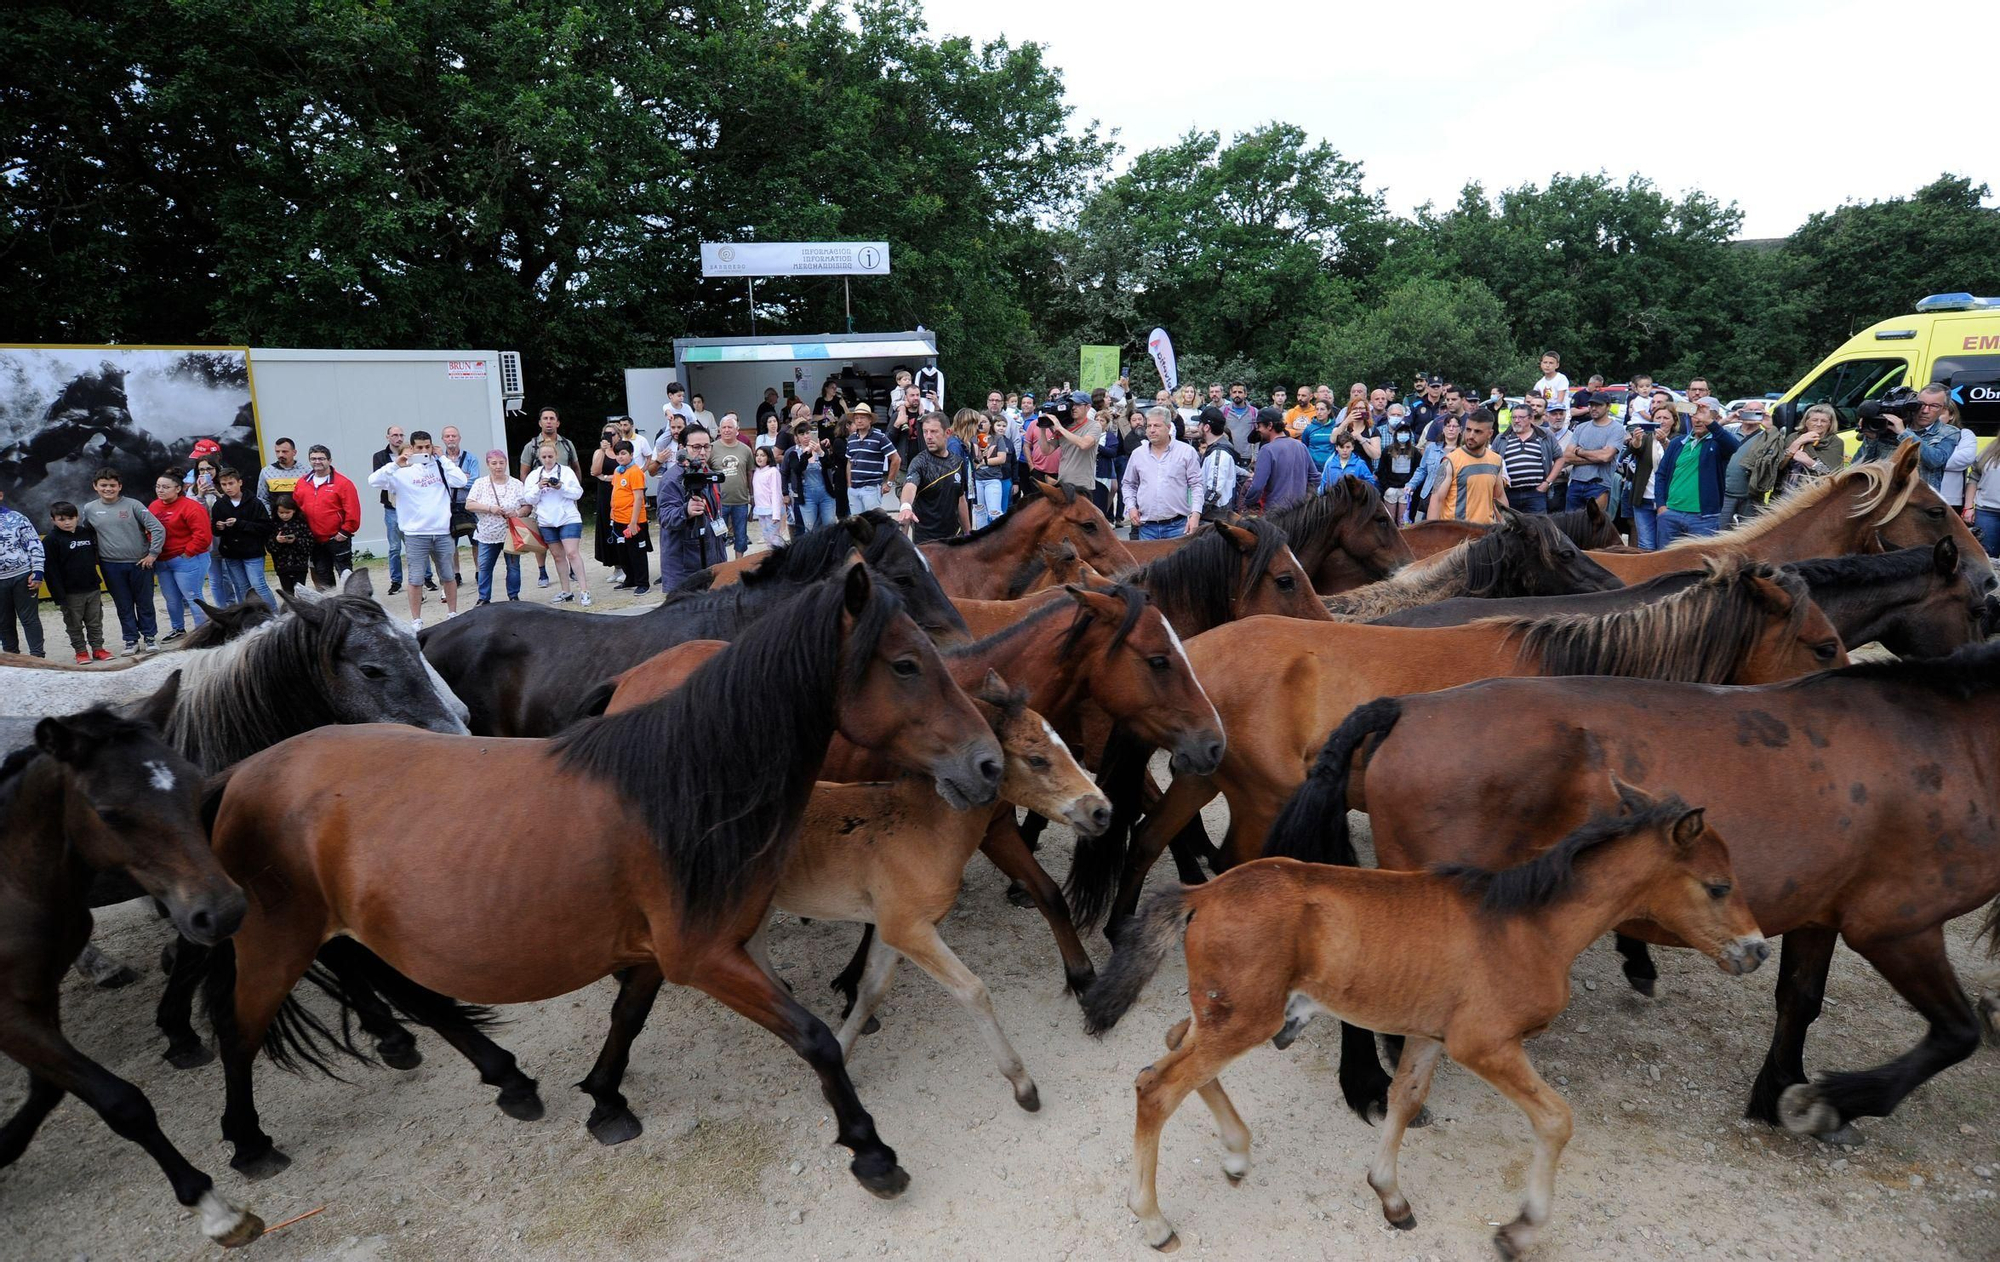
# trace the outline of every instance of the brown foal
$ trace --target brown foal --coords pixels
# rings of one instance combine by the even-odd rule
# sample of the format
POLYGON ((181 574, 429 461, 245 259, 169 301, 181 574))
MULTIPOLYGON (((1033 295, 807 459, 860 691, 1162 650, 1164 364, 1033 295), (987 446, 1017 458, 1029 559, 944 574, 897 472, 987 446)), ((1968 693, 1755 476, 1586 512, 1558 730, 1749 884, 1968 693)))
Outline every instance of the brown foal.
POLYGON ((1677 796, 1656 801, 1612 776, 1623 812, 1593 819, 1527 864, 1499 872, 1463 867, 1420 873, 1385 872, 1265 859, 1237 867, 1206 886, 1177 888, 1153 896, 1085 1002, 1089 1027, 1102 1032, 1126 1012, 1183 929, 1192 1016, 1167 1032, 1168 1054, 1139 1074, 1132 1186, 1127 1200, 1148 1243, 1164 1251, 1178 1244, 1174 1229, 1159 1209, 1155 1187, 1160 1129, 1190 1091, 1198 1091, 1216 1119, 1224 1146, 1223 1171, 1233 1182, 1247 1174, 1250 1133, 1218 1081, 1221 1069, 1280 1030, 1290 1013, 1325 1011, 1406 1038, 1381 1141, 1368 1178, 1392 1227, 1411 1229, 1416 1220, 1398 1184, 1397 1159, 1404 1132, 1423 1105, 1441 1051, 1495 1088, 1529 1116, 1536 1144, 1521 1214, 1494 1235, 1499 1253, 1511 1260, 1531 1247, 1550 1214, 1556 1165, 1572 1130, 1571 1109, 1531 1066, 1522 1041, 1545 1030, 1570 1000, 1570 965, 1585 948, 1620 922, 1644 914, 1711 956, 1727 974, 1748 974, 1768 957, 1768 947, 1735 884, 1725 843, 1677 796))
POLYGON ((1068 598, 1061 588, 1069 585, 1102 586, 1105 578, 1079 556, 1074 545, 1067 538, 1059 544, 1040 544, 1039 551, 1045 566, 1043 577, 1031 583, 1026 594, 1015 600, 983 600, 971 598, 953 598, 952 602, 964 619, 972 640, 981 639, 1021 620, 1039 608, 1068 598))

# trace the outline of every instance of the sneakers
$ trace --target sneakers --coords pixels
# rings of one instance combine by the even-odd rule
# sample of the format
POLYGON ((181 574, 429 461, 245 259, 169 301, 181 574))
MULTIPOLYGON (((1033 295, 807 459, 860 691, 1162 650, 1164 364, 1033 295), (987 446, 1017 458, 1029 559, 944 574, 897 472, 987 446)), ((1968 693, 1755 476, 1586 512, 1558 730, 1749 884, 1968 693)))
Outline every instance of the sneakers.
POLYGON ((80 651, 74 654, 75 663, 79 665, 89 664, 92 660, 91 653, 80 651))
POLYGON ((551 580, 546 573, 538 574, 537 583, 537 587, 545 589, 551 585, 551 580))
POLYGON ((650 590, 650 586, 641 586, 630 589, 632 595, 644 595, 648 594, 650 590))
POLYGON ((386 594, 392 596, 399 594, 402 590, 403 584, 399 579, 391 582, 386 594))
POLYGON ((552 597, 550 603, 554 604, 567 603, 573 599, 570 593, 563 592, 552 597))
POLYGON ((475 601, 474 608, 491 604, 489 598, 480 598, 475 601))
POLYGON ((590 607, 592 603, 591 595, 586 591, 580 595, 580 604, 584 607, 590 607))
MULTIPOLYGON (((106 649, 100 647, 92 651, 91 657, 97 661, 106 661, 111 660, 113 656, 111 652, 106 649)), ((129 651, 133 646, 127 646, 129 651)))
POLYGON ((143 639, 144 652, 154 652, 158 647, 156 641, 152 638, 148 637, 143 639))
POLYGON ((423 624, 421 619, 411 619, 410 628, 413 634, 422 631, 423 624))
POLYGON ((175 628, 159 638, 159 644, 168 644, 185 637, 187 633, 184 628, 175 628))
POLYGON ((423 585, 425 590, 431 592, 437 592, 439 589, 437 583, 433 578, 427 577, 423 585))
POLYGON ((519 602, 522 598, 518 595, 508 595, 507 600, 511 602, 519 602))

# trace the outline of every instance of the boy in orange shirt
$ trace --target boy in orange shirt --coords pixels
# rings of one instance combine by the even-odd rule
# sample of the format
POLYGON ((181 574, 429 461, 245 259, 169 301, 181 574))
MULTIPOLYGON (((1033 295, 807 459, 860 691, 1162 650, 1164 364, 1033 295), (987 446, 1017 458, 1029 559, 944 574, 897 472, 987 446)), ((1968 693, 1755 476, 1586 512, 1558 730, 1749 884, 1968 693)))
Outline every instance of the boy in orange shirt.
POLYGON ((612 446, 618 465, 611 477, 611 517, 618 540, 621 566, 634 596, 647 594, 650 584, 650 568, 647 556, 650 544, 646 523, 646 479, 643 465, 636 461, 634 445, 628 440, 621 439, 612 446))

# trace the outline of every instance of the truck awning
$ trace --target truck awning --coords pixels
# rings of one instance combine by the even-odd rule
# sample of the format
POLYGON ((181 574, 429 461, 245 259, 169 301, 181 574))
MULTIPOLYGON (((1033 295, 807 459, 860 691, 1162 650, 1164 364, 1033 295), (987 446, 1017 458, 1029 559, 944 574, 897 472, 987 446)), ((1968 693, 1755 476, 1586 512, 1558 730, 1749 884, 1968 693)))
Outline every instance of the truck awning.
POLYGON ((751 344, 682 346, 678 362, 685 364, 774 361, 858 360, 891 358, 908 360, 928 358, 937 355, 935 347, 928 341, 913 338, 884 340, 845 340, 802 342, 775 342, 751 344))

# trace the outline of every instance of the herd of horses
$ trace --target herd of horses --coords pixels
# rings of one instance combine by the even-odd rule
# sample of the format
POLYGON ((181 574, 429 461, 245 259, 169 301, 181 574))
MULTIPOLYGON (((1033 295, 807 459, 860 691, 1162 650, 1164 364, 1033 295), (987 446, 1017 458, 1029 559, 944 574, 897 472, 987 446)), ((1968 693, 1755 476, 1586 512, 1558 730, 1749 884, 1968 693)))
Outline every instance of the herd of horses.
POLYGON ((0 787, 0 1048, 30 1072, 26 1098, 0 1131, 0 1168, 17 1159, 61 1097, 73 1093, 156 1159, 208 1238, 239 1246, 264 1230, 165 1138, 144 1095, 67 1042, 59 1028, 59 983, 81 954, 104 986, 134 975, 90 950, 91 906, 149 895, 173 924, 156 1020, 177 1068, 221 1057, 232 1168, 258 1180, 290 1164, 257 1116, 255 1060, 328 1071, 345 1055, 413 1069, 423 1028, 469 1060, 511 1118, 541 1117, 539 1086, 490 1035, 492 1005, 541 1001, 616 977, 607 1038, 585 1079, 591 1136, 617 1145, 643 1128, 620 1088, 632 1045, 665 981, 703 991, 782 1039, 816 1074, 860 1185, 891 1198, 909 1183, 845 1067, 906 955, 968 1011, 1020 1108, 1040 1108, 1037 1084, 977 976, 938 933, 975 851, 998 866, 1046 921, 1090 1033, 1114 1024, 1183 937, 1191 1012, 1139 1076, 1131 1206, 1150 1245, 1176 1243, 1155 1191, 1159 1130, 1191 1091, 1215 1114, 1231 1180, 1248 1172, 1249 1131, 1219 1083, 1222 1067, 1267 1038, 1283 1048, 1318 1014, 1342 1021, 1340 1087, 1350 1107, 1385 1126, 1368 1177, 1391 1226, 1414 1226, 1396 1158, 1444 1052, 1525 1112, 1536 1141, 1522 1211, 1494 1240, 1512 1258, 1545 1228, 1571 1113, 1521 1049, 1565 1007, 1573 958, 1613 932, 1633 987, 1653 993, 1652 946, 1690 946, 1745 974, 1779 945, 1776 1028, 1748 1115, 1837 1142, 1973 1051, 1992 1012, 1966 997, 1944 952, 1944 923, 2000 896, 2000 672, 1994 567, 1904 447, 1892 461, 1853 467, 1793 493, 1746 526, 1651 553, 1632 552, 1595 510, 1398 530, 1373 487, 1351 478, 1270 517, 1217 522, 1182 540, 1127 543, 1086 497, 1038 483, 993 525, 946 543, 916 545, 877 511, 702 573, 635 617, 495 604, 413 634, 380 609, 364 571, 337 592, 221 611, 195 647, 115 670, 3 663, 0 787), (1915 1048, 1878 1068, 1808 1076, 1803 1055, 1836 941, 1845 939, 1928 1023, 1915 1048), (862 925, 837 1033, 775 977, 765 946, 773 910, 862 925), (759 753, 713 775, 713 733, 755 719, 759 753), (1042 864, 1050 819, 1077 839, 1061 884, 1042 864), (1361 868, 1348 812, 1369 815, 1376 867, 1361 868), (1100 975, 1083 936, 1101 922, 1115 947, 1100 975), (1200 811, 1220 794, 1229 827, 1212 841, 1200 811), (1141 897, 1164 851, 1181 878, 1141 897), (1866 642, 1897 660, 1847 661, 1866 642))

